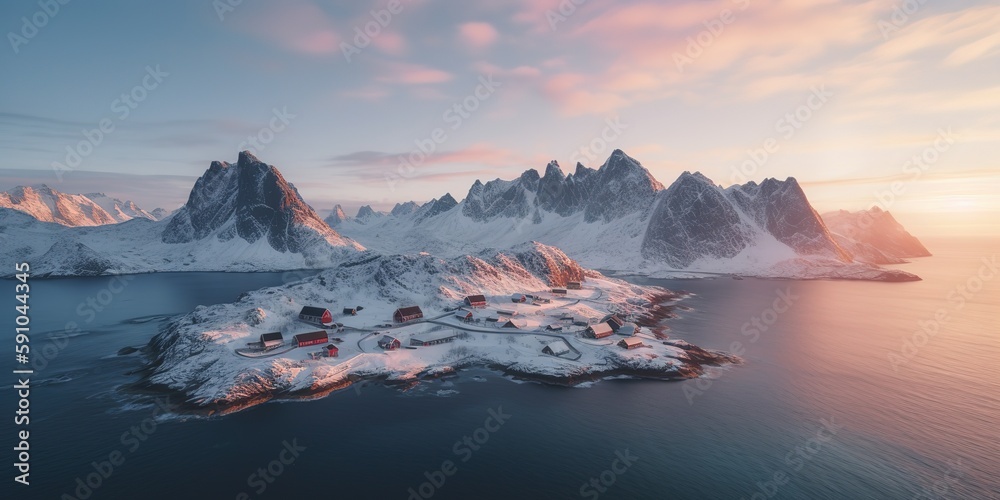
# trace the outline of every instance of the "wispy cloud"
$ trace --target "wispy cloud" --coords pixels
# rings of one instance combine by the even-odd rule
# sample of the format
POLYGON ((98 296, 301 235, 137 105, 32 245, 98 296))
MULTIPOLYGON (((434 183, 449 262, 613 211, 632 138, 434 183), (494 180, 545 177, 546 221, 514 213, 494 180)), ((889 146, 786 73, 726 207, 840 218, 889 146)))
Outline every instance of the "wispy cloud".
POLYGON ((240 12, 240 16, 233 15, 231 22, 244 34, 275 44, 291 52, 312 55, 326 55, 340 52, 339 44, 342 38, 336 29, 332 18, 315 3, 305 0, 295 0, 279 4, 264 4, 259 7, 245 5, 241 8, 249 12, 240 12))

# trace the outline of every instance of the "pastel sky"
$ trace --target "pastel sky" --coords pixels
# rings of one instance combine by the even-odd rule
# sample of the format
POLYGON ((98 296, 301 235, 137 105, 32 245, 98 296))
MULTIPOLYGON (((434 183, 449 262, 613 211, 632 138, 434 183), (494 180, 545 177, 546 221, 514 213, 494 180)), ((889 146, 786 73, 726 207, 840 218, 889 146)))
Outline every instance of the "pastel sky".
POLYGON ((338 202, 351 212, 364 202, 385 210, 398 201, 425 201, 449 192, 461 200, 475 179, 510 178, 555 159, 570 173, 578 161, 596 169, 616 147, 636 158, 666 185, 683 171, 700 171, 724 186, 750 179, 796 176, 819 211, 886 207, 917 235, 1000 234, 1000 5, 990 1, 931 1, 735 0, 694 2, 599 0, 504 0, 485 2, 410 0, 372 2, 191 0, 163 2, 70 2, 50 16, 35 2, 1 2, 0 12, 7 45, 0 50, 4 79, 0 100, 0 188, 45 183, 64 192, 104 191, 148 207, 177 208, 211 160, 235 160, 239 149, 253 149, 262 160, 276 165, 323 216, 338 202), (83 154, 70 171, 53 165, 67 163, 67 148, 83 154))

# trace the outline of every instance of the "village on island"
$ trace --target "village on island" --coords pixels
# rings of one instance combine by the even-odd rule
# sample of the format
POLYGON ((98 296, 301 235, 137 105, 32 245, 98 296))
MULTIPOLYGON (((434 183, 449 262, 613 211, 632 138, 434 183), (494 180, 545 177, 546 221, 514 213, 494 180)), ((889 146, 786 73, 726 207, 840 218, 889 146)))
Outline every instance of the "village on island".
POLYGON ((415 350, 463 341, 478 345, 488 338, 499 344, 505 335, 532 339, 526 345, 535 347, 534 352, 524 349, 519 353, 578 361, 584 356, 582 350, 632 350, 647 347, 666 339, 665 335, 644 329, 634 322, 639 308, 622 301, 610 301, 601 286, 588 286, 582 281, 569 281, 562 287, 555 287, 542 291, 528 291, 499 296, 469 295, 452 306, 429 316, 418 306, 414 305, 392 309, 384 304, 348 305, 335 308, 327 304, 303 305, 296 318, 289 318, 280 331, 261 333, 258 340, 235 350, 238 355, 251 358, 283 357, 336 364, 362 355, 375 354, 391 354, 401 350, 415 350))

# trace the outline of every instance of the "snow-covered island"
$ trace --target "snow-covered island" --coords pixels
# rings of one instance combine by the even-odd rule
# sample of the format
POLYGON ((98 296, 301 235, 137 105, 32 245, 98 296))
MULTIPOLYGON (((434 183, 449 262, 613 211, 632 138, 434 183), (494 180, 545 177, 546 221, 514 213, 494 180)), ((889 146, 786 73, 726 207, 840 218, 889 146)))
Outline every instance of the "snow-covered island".
POLYGON ((613 376, 676 379, 700 376, 703 366, 738 362, 726 353, 707 351, 664 334, 662 322, 681 295, 662 288, 633 285, 581 267, 557 248, 531 242, 512 249, 444 259, 425 254, 367 256, 288 285, 249 292, 234 303, 201 308, 173 320, 145 349, 151 361, 139 386, 181 394, 191 411, 231 412, 278 397, 317 397, 367 378, 404 383, 451 373, 468 366, 486 366, 514 376, 552 383, 571 384, 613 376), (315 345, 299 347, 292 336, 319 330, 298 318, 305 305, 329 310, 333 321, 315 345), (283 344, 263 352, 258 344, 262 333, 281 332, 283 344), (423 317, 400 323, 393 312, 404 306, 419 306, 423 317), (482 295, 486 305, 464 299, 482 295), (388 349, 379 343, 388 338, 396 340, 388 349), (336 356, 330 356, 329 345, 335 346, 336 356))

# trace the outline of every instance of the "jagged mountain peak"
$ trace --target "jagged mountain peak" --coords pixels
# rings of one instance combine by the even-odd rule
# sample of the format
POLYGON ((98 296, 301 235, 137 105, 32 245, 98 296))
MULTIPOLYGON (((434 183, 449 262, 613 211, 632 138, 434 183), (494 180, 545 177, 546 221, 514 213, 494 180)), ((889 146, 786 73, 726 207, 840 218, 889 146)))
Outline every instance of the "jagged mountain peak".
POLYGON ((526 182, 532 185, 538 182, 541 178, 537 170, 533 169, 528 169, 523 172, 519 178, 522 182, 526 182))
POLYGON ((379 213, 374 210, 370 205, 362 205, 359 209, 355 217, 356 219, 361 220, 365 220, 379 216, 379 213))
POLYGON ((417 210, 420 206, 414 201, 409 201, 404 203, 398 203, 394 206, 390 212, 390 215, 395 216, 399 216, 411 214, 417 210))
POLYGON ((585 166, 581 163, 577 162, 574 173, 572 175, 578 179, 582 179, 587 177, 591 174, 595 172, 595 170, 585 166))
POLYGON ((546 166, 545 172, 542 178, 545 179, 554 179, 560 181, 566 178, 560 166, 556 160, 551 160, 546 166))
POLYGON ((248 150, 239 151, 237 166, 246 166, 254 164, 262 164, 264 163, 260 160, 252 153, 248 150))
POLYGON ((213 236, 220 241, 228 241, 238 237, 250 243, 263 239, 276 251, 302 254, 307 258, 329 258, 331 247, 363 248, 352 241, 342 237, 317 215, 291 184, 286 181, 277 168, 261 161, 248 151, 241 151, 235 169, 230 163, 214 161, 206 172, 195 183, 187 202, 171 219, 162 235, 163 243, 181 243, 204 239, 213 236))
POLYGON ((694 172, 688 171, 683 171, 671 185, 669 188, 676 186, 693 183, 709 185, 713 187, 717 185, 709 178, 699 171, 694 172))
POLYGON ((324 220, 330 227, 334 227, 338 225, 348 219, 341 205, 340 204, 336 204, 331 211, 330 215, 324 220))

